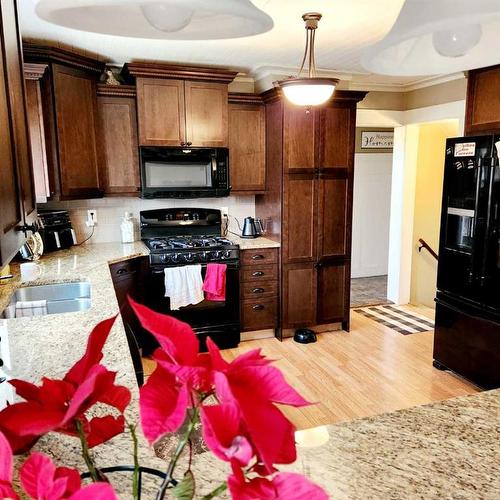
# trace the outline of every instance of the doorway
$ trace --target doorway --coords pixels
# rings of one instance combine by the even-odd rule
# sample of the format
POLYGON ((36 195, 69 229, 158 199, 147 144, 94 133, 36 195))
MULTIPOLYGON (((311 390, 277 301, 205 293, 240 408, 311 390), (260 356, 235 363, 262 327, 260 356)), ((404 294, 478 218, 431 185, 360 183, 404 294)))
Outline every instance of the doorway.
POLYGON ((392 171, 393 155, 391 147, 381 148, 364 148, 363 136, 367 135, 372 136, 379 132, 387 139, 394 129, 369 129, 363 128, 357 130, 354 177, 352 244, 351 295, 351 307, 362 307, 390 303, 387 298, 387 282, 389 247, 392 171))

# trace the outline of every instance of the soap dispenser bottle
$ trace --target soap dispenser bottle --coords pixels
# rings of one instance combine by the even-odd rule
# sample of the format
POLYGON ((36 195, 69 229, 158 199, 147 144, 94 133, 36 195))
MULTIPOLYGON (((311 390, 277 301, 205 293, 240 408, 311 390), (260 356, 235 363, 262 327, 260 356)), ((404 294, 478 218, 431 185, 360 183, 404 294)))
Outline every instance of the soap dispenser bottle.
POLYGON ((122 243, 131 243, 135 241, 134 224, 132 218, 132 214, 126 211, 123 218, 120 228, 121 226, 122 243))

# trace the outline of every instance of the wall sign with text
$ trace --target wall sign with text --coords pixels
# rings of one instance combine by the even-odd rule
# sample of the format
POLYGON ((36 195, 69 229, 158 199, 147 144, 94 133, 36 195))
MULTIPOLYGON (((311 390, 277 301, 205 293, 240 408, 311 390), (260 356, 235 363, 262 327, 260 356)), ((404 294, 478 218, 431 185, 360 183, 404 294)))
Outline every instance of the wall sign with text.
POLYGON ((383 150, 393 149, 394 137, 394 131, 361 131, 361 143, 360 145, 362 150, 379 149, 385 149, 383 150))

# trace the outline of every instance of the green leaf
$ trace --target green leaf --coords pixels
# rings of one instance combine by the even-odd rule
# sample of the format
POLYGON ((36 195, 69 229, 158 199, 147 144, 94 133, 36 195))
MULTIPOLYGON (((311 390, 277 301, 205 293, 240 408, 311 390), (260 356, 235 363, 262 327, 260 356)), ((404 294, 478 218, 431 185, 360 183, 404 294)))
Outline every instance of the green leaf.
POLYGON ((174 487, 171 491, 174 497, 179 500, 191 500, 194 498, 195 490, 195 481, 193 473, 190 470, 185 473, 183 480, 174 487))

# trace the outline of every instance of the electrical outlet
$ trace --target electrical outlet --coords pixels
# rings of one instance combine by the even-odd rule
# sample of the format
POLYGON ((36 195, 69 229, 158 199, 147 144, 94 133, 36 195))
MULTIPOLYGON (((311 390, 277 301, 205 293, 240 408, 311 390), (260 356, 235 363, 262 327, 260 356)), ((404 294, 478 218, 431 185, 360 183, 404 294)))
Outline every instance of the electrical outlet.
POLYGON ((97 223, 97 211, 94 209, 87 211, 87 218, 86 225, 89 227, 94 227, 97 223))

